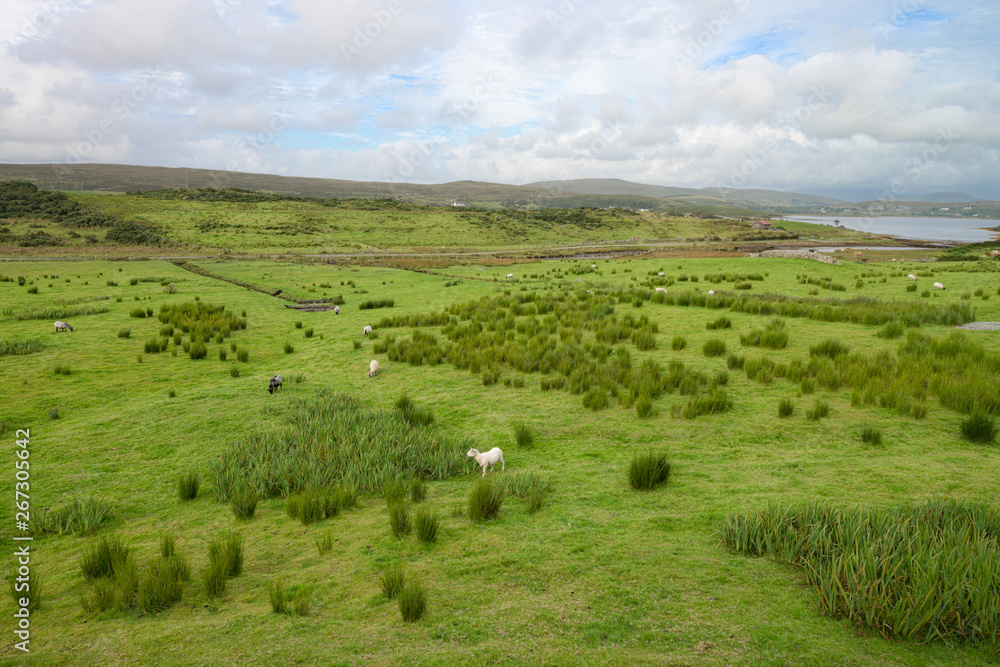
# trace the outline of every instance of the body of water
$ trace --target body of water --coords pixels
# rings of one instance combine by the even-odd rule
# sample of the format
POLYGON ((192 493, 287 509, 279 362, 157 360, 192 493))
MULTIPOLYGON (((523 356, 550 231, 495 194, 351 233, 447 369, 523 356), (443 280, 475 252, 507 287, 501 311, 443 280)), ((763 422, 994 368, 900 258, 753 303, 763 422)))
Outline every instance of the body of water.
POLYGON ((980 228, 997 226, 1000 221, 974 218, 904 217, 854 217, 832 216, 785 216, 789 220, 824 224, 832 226, 835 219, 840 220, 841 226, 856 230, 878 234, 885 234, 907 239, 934 241, 952 241, 964 243, 983 242, 997 239, 1000 233, 980 228))

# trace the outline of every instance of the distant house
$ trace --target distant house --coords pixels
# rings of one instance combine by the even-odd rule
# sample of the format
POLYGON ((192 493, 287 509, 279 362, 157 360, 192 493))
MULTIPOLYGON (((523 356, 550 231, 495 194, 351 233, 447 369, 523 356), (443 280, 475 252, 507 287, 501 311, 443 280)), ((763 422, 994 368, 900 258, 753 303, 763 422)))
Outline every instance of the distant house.
POLYGON ((758 220, 752 224, 752 228, 756 230, 771 230, 771 225, 770 221, 762 220, 758 220))
POLYGON ((452 198, 450 205, 454 207, 466 207, 467 205, 466 203, 453 199, 452 198))

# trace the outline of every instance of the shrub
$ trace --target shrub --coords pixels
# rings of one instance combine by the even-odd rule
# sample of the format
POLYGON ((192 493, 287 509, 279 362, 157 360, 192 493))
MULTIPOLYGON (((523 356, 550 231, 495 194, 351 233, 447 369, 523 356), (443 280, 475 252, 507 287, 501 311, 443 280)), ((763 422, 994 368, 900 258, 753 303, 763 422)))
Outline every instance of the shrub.
POLYGON ((302 321, 298 321, 294 322, 295 329, 301 329, 303 326, 303 322, 302 321))
POLYGON ((412 524, 408 510, 404 502, 396 502, 389 504, 388 509, 390 525, 393 534, 397 539, 409 534, 412 530, 412 524))
POLYGON ((794 409, 794 405, 790 399, 786 398, 780 400, 778 404, 778 416, 781 418, 786 418, 792 416, 794 409))
POLYGON ((51 420, 57 420, 60 416, 58 407, 53 407, 49 409, 48 413, 51 420))
POLYGON ((290 343, 286 342, 285 342, 283 347, 285 354, 289 354, 294 352, 294 348, 290 343))
POLYGON ((972 410, 968 418, 962 421, 960 425, 961 436, 965 439, 973 442, 988 443, 992 443, 996 438, 997 432, 997 428, 993 417, 980 406, 975 406, 972 410))
POLYGON ((398 595, 398 603, 402 618, 406 622, 413 622, 418 620, 426 610, 427 604, 426 594, 420 581, 418 580, 409 580, 398 595))
POLYGON ((225 591, 228 573, 227 568, 227 563, 223 560, 211 560, 202 574, 202 579, 206 589, 207 594, 209 598, 220 597, 225 591))
POLYGON ((134 605, 141 614, 149 614, 164 610, 181 600, 183 596, 183 581, 190 579, 190 569, 183 557, 175 556, 160 558, 150 562, 140 577, 136 588, 134 605))
POLYGON ((706 357, 714 357, 724 355, 726 352, 726 347, 724 341, 717 339, 709 339, 703 346, 703 352, 706 357))
POLYGON ((230 373, 231 377, 235 378, 240 377, 240 370, 238 366, 237 365, 233 365, 230 370, 230 373))
POLYGON ((514 435, 516 443, 520 448, 529 449, 533 447, 534 443, 534 433, 530 426, 523 422, 518 422, 514 427, 514 435))
POLYGON ((145 308, 139 307, 132 309, 129 313, 131 317, 136 318, 144 318, 147 316, 145 308))
POLYGON ((254 517, 258 499, 257 493, 248 488, 245 488, 232 495, 231 500, 232 510, 234 515, 238 521, 248 521, 254 517))
POLYGON ((653 417, 654 411, 652 400, 646 395, 640 397, 636 402, 636 412, 638 417, 643 418, 653 417))
POLYGON ((731 370, 738 370, 743 368, 745 364, 745 356, 738 356, 732 353, 727 356, 727 368, 731 370))
POLYGON ((678 335, 679 336, 674 336, 671 342, 671 346, 673 350, 678 351, 682 350, 687 346, 687 341, 685 337, 678 335))
POLYGON ((304 335, 305 338, 309 338, 313 337, 314 333, 314 329, 315 328, 311 327, 306 329, 305 328, 304 335))
POLYGON ((803 394, 812 394, 815 389, 815 384, 813 378, 803 378, 800 384, 800 389, 803 394))
POLYGON ((436 542, 438 532, 440 524, 440 519, 437 513, 424 507, 422 507, 416 511, 414 521, 415 530, 417 537, 421 543, 427 544, 436 542))
POLYGON ((607 393, 603 388, 594 386, 590 388, 584 395, 583 400, 583 405, 588 408, 594 411, 598 411, 607 407, 609 402, 607 393))
POLYGON ((870 425, 865 425, 861 431, 861 441, 867 444, 878 445, 882 444, 882 433, 880 429, 870 425))
POLYGON ((917 290, 917 285, 914 283, 912 283, 907 285, 906 290, 908 292, 916 292, 917 290))
POLYGON ((480 477, 474 484, 468 496, 469 517, 476 522, 481 522, 495 517, 499 514, 505 494, 489 480, 480 477))
POLYGON ((379 579, 382 590, 388 599, 394 599, 403 588, 405 581, 405 572, 402 564, 397 563, 388 567, 382 574, 379 579))
POLYGON ((192 360, 204 359, 207 355, 207 348, 200 340, 190 346, 189 355, 192 360))
POLYGON ((220 563, 225 576, 238 576, 242 572, 244 564, 243 545, 243 539, 237 532, 230 532, 223 535, 215 537, 209 545, 209 555, 210 569, 220 563))
POLYGON ((117 334, 118 338, 126 338, 124 339, 130 338, 131 330, 130 328, 120 328, 117 334))
POLYGON ((665 453, 656 453, 650 452, 633 456, 628 469, 628 480, 631 487, 636 490, 650 490, 667 481, 670 473, 670 464, 665 453))
POLYGON ((223 362, 225 362, 226 361, 228 356, 226 351, 225 348, 220 348, 219 351, 219 360, 223 362))
POLYGON ((249 351, 244 348, 237 348, 237 358, 239 362, 243 363, 247 363, 249 356, 249 351))
POLYGON ((706 327, 708 330, 727 329, 732 328, 732 322, 728 317, 724 316, 719 316, 716 320, 706 323, 706 327))

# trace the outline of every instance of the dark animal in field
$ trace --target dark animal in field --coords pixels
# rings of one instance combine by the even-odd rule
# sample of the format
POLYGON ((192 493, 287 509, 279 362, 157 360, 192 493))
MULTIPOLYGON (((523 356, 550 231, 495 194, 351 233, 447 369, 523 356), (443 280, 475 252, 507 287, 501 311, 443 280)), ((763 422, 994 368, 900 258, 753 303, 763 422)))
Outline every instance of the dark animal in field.
POLYGON ((282 378, 279 374, 270 379, 268 389, 269 393, 273 394, 275 390, 281 388, 283 383, 282 378))
POLYGON ((57 332, 65 330, 72 332, 74 328, 66 322, 60 321, 55 321, 55 329, 57 332))

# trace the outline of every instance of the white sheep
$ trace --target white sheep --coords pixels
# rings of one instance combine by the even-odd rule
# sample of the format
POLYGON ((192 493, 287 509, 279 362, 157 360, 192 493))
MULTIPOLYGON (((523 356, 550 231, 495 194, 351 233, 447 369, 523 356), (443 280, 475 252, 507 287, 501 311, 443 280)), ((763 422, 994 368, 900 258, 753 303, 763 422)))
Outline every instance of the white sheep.
POLYGON ((662 287, 656 287, 655 291, 658 292, 667 293, 667 292, 666 288, 662 287))
POLYGON ((506 276, 507 279, 511 279, 515 276, 511 273, 510 273, 506 276))
POLYGON ((661 271, 657 273, 659 277, 664 277, 665 275, 665 273, 661 271))
POLYGON ((592 269, 596 269, 597 267, 597 265, 596 264, 592 264, 591 267, 592 269))
POLYGON ((340 306, 335 306, 334 311, 335 315, 339 315, 340 310, 339 307, 340 306))
POLYGON ((917 280, 917 277, 915 275, 911 274, 908 275, 908 280, 915 281, 917 280))
POLYGON ((377 360, 372 360, 370 363, 370 369, 368 373, 368 377, 373 377, 378 374, 379 368, 379 364, 377 360))
POLYGON ((56 332, 69 330, 68 331, 73 332, 73 327, 69 324, 63 321, 56 321, 54 324, 56 332))
POLYGON ((1000 250, 997 250, 995 249, 991 251, 990 256, 991 257, 993 257, 1000 256, 1000 250))
POLYGON ((365 337, 370 336, 371 332, 372 334, 372 329, 370 325, 366 325, 363 330, 365 337))
POLYGON ((714 290, 709 290, 707 295, 714 296, 715 293, 714 290))
POLYGON ((937 289, 944 290, 945 288, 942 283, 936 282, 932 284, 935 289, 937 289))
POLYGON ((481 453, 475 448, 469 450, 467 456, 471 458, 475 458, 478 463, 483 469, 483 477, 485 477, 487 472, 487 466, 492 471, 496 463, 501 462, 503 472, 505 468, 502 451, 499 447, 495 447, 487 452, 481 453))

